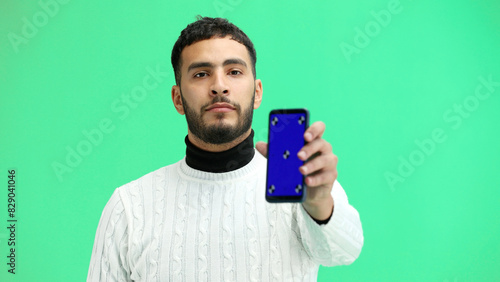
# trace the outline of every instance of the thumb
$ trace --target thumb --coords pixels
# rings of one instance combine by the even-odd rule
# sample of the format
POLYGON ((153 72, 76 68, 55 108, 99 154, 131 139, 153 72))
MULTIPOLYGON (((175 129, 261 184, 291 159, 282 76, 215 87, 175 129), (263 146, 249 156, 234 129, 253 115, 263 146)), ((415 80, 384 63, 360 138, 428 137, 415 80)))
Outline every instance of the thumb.
POLYGON ((258 143, 257 141, 255 148, 256 146, 257 151, 262 155, 267 158, 268 146, 268 144, 264 142, 260 141, 258 143))

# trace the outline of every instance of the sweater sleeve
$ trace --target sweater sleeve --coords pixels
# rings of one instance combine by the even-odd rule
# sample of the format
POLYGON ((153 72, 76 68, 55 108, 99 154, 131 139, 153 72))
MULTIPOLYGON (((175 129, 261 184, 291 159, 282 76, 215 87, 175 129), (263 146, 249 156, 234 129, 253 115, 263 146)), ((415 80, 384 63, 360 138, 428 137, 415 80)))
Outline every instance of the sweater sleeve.
POLYGON ((332 215, 327 224, 321 225, 317 224, 314 220, 307 212, 302 205, 298 208, 297 217, 298 224, 300 231, 302 243, 312 260, 324 266, 346 265, 351 263, 359 257, 364 241, 362 227, 357 210, 348 203, 348 199, 343 189, 336 180, 332 190, 332 195, 334 203, 334 210, 332 215))
POLYGON ((123 203, 120 197, 118 188, 113 194, 103 210, 98 226, 95 238, 88 274, 87 281, 132 281, 129 276, 129 266, 126 258, 126 254, 128 250, 128 230, 127 219, 123 203))

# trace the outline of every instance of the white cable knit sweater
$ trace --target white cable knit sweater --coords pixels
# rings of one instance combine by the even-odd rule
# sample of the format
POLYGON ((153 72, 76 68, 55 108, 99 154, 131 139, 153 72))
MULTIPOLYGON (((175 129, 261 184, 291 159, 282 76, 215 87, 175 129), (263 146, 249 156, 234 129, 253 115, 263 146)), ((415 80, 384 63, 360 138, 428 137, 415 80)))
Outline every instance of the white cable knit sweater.
POLYGON ((310 217, 300 204, 269 204, 265 200, 266 159, 256 152, 252 161, 242 168, 227 173, 209 173, 193 169, 186 164, 185 159, 152 172, 115 190, 104 210, 98 226, 87 281, 312 281, 316 281, 319 265, 330 266, 352 263, 358 256, 363 244, 363 235, 358 212, 349 204, 345 193, 339 183, 335 182, 332 193, 334 201, 334 212, 328 224, 319 225, 310 217))

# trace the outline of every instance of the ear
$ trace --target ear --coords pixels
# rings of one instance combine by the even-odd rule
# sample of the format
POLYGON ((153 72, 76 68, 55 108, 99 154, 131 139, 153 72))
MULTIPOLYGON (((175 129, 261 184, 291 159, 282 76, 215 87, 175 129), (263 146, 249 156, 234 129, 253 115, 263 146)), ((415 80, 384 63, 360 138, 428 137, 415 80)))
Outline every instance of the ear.
POLYGON ((256 79, 255 82, 255 93, 254 104, 253 108, 255 109, 259 108, 260 105, 262 101, 262 96, 263 92, 262 83, 260 79, 256 79))
POLYGON ((173 87, 172 85, 171 95, 174 106, 179 114, 183 115, 185 114, 181 96, 180 87, 181 86, 175 85, 173 87))

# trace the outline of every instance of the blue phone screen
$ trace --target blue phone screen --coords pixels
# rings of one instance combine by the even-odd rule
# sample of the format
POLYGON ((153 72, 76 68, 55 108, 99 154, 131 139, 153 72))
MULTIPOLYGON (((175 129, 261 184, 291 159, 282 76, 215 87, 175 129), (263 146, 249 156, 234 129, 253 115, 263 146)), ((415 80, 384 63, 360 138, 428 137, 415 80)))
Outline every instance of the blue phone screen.
POLYGON ((303 161, 298 158, 297 154, 301 148, 306 144, 303 135, 307 127, 307 117, 305 112, 298 113, 276 114, 271 113, 270 117, 269 128, 268 162, 267 181, 266 192, 268 196, 275 197, 294 197, 301 198, 304 191, 303 175, 299 172, 299 167, 303 165, 303 161))

